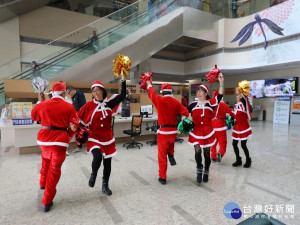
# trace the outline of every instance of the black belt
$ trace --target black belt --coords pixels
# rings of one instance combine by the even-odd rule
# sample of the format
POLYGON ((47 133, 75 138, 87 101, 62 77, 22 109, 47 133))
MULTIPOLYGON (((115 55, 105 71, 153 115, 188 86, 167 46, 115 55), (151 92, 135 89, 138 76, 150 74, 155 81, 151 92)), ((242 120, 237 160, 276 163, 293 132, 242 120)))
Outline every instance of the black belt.
POLYGON ((160 125, 159 128, 177 128, 177 125, 160 125))
POLYGON ((68 128, 63 128, 51 126, 44 126, 41 128, 45 129, 54 130, 67 131, 68 131, 68 128))

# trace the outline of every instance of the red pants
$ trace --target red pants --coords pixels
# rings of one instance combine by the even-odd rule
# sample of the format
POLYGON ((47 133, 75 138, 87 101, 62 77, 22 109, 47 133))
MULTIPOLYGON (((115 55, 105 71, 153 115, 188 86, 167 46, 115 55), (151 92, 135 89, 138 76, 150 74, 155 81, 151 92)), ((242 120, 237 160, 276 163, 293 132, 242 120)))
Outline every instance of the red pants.
POLYGON ((178 134, 169 134, 167 135, 158 133, 157 136, 158 155, 159 173, 159 177, 163 179, 166 179, 167 167, 167 154, 169 153, 172 155, 174 155, 174 143, 176 139, 177 135, 178 134))
POLYGON ((217 145, 219 142, 219 152, 221 153, 222 157, 224 156, 226 152, 227 142, 227 137, 226 130, 221 130, 223 131, 215 131, 214 137, 215 135, 216 140, 215 144, 211 147, 211 158, 216 159, 217 159, 217 145))
POLYGON ((61 167, 66 157, 66 147, 58 146, 40 146, 42 150, 42 155, 41 153, 42 161, 42 167, 40 171, 40 187, 45 187, 44 196, 42 203, 44 205, 51 203, 55 196, 56 192, 56 187, 61 175, 61 167))

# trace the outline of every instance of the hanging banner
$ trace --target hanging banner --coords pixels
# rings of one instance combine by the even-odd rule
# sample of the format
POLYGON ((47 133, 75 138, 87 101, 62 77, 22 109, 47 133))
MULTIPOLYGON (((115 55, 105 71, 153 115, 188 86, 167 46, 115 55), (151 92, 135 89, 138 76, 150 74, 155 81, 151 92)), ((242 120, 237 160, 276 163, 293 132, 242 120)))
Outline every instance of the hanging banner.
POLYGON ((287 124, 289 123, 289 119, 290 101, 290 97, 276 97, 275 99, 274 106, 273 123, 282 124, 287 124))

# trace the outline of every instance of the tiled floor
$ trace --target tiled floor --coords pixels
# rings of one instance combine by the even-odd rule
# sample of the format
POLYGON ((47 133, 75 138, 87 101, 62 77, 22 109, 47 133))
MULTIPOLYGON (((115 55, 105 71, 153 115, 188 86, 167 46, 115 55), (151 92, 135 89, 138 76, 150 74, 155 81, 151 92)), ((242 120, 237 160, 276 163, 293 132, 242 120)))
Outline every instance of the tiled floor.
POLYGON ((18 149, 10 148, 1 149, 0 166, 0 224, 127 224, 207 224, 211 225, 228 224, 235 224, 254 214, 254 210, 261 207, 264 213, 266 209, 269 215, 277 218, 287 224, 300 224, 300 130, 300 126, 273 125, 272 123, 256 121, 251 123, 254 135, 248 144, 253 163, 251 169, 235 168, 231 166, 235 159, 231 143, 230 132, 228 132, 228 151, 221 164, 212 164, 209 182, 200 186, 196 185, 196 167, 193 147, 187 144, 187 137, 182 144, 178 143, 175 145, 177 165, 168 169, 168 176, 167 185, 162 185, 158 183, 156 146, 145 145, 141 150, 135 149, 125 150, 121 144, 117 145, 118 153, 112 164, 112 171, 110 185, 113 195, 108 197, 101 193, 101 175, 98 179, 94 188, 89 188, 87 184, 91 169, 91 155, 82 153, 70 153, 63 165, 62 174, 51 211, 47 213, 42 213, 41 202, 43 191, 39 189, 39 172, 41 161, 39 154, 19 155, 18 149), (229 202, 234 202, 239 205, 243 214, 241 218, 236 220, 226 218, 223 213, 223 208, 229 202))

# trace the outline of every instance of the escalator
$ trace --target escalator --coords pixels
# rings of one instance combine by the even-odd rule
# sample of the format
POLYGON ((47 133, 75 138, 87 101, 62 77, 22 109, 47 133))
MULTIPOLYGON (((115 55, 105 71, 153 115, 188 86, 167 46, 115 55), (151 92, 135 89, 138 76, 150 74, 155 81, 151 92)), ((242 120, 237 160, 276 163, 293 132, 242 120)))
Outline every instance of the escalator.
MULTIPOLYGON (((183 32, 188 33, 188 30, 183 31, 184 23, 188 23, 188 27, 191 31, 197 26, 200 33, 214 29, 214 23, 222 17, 203 12, 200 21, 193 21, 192 15, 200 14, 198 8, 202 7, 202 1, 192 0, 189 1, 189 6, 196 8, 184 7, 175 0, 166 0, 163 4, 165 15, 164 15, 161 3, 153 4, 150 11, 143 0, 134 3, 126 7, 95 22, 75 31, 36 50, 16 60, 16 63, 30 59, 34 59, 39 65, 42 77, 53 80, 62 80, 88 82, 98 79, 106 83, 113 81, 112 66, 112 61, 118 53, 128 55, 133 63, 132 67, 137 65, 177 39, 184 35, 183 32), (90 38, 85 38, 90 34, 92 30, 97 30, 97 41, 93 44, 90 38), (201 25, 205 27, 201 32, 201 25), (96 52, 93 45, 97 46, 96 52), (75 33, 80 35, 71 35, 75 33)), ((10 62, 10 65, 5 65, 0 68, 0 73, 1 77, 0 84, 0 94, 4 92, 4 79, 33 79, 33 69, 22 72, 18 69, 12 73, 3 76, 1 70, 5 72, 5 66, 10 67, 15 62, 10 62)), ((1 102, 4 102, 4 95, 1 102)))

